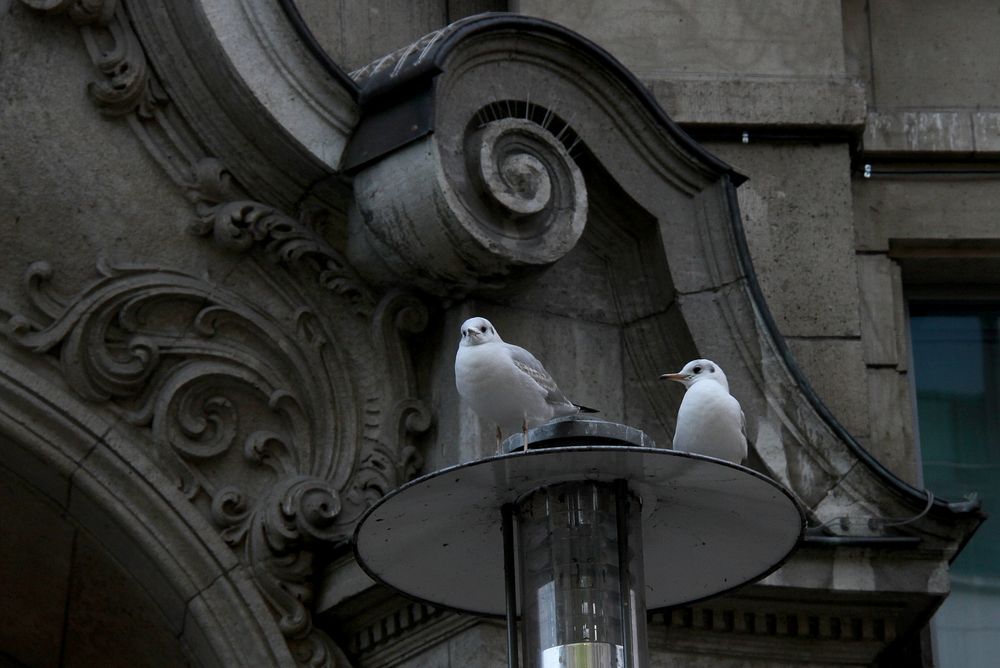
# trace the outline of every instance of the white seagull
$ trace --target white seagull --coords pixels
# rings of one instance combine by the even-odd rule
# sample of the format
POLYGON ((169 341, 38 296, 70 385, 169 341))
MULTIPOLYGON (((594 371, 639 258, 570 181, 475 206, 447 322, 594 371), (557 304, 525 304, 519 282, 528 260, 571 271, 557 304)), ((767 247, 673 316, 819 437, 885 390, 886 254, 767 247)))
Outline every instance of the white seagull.
POLYGON ((705 455, 741 464, 747 456, 747 440, 745 428, 745 416, 738 401, 730 395, 727 378, 721 368, 711 360, 697 359, 687 363, 680 372, 663 374, 660 379, 674 380, 683 384, 686 389, 678 414, 673 446, 675 450, 705 455))
POLYGON ((595 411, 569 402, 539 360, 523 348, 503 342, 491 322, 481 317, 472 317, 461 325, 461 339, 455 359, 455 377, 457 390, 478 415, 497 424, 497 440, 498 448, 503 433, 512 433, 520 428, 524 436, 524 449, 527 450, 527 429, 546 423, 554 418, 595 411))

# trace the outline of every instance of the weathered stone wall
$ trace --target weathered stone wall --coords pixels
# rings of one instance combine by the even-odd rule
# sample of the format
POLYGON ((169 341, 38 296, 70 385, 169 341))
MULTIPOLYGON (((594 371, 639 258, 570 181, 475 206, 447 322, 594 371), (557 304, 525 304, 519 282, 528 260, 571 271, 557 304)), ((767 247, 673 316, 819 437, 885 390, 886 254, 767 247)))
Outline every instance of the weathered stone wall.
MULTIPOLYGON (((561 78, 496 66, 503 81, 456 77, 454 114, 438 138, 455 163, 478 92, 518 82, 586 103, 575 128, 587 136, 592 180, 615 166, 604 192, 592 181, 590 225, 579 246, 554 268, 504 294, 445 295, 428 310, 368 286, 345 262, 351 205, 387 202, 386 190, 364 193, 335 170, 360 112, 328 76, 282 58, 302 49, 270 2, 163 4, 141 0, 127 3, 141 30, 123 70, 100 73, 93 61, 118 37, 28 8, 68 9, 73 2, 0 1, 0 309, 5 321, 0 425, 11 440, 0 463, 19 478, 9 498, 33 502, 38 494, 72 526, 52 529, 54 560, 67 573, 66 533, 83 528, 78 559, 116 559, 125 573, 97 564, 160 623, 157 638, 198 663, 284 664, 316 638, 310 619, 367 666, 503 665, 501 626, 387 597, 374 605, 371 582, 348 556, 329 564, 324 583, 312 592, 311 546, 343 550, 346 529, 303 528, 308 543, 260 547, 281 522, 226 486, 238 483, 270 500, 275 480, 336 479, 353 512, 417 472, 492 454, 491 430, 460 405, 451 368, 460 321, 477 313, 505 322, 504 338, 531 346, 577 402, 601 406, 605 417, 645 425, 661 444, 668 440, 679 395, 656 383, 644 343, 656 339, 666 356, 723 353, 744 366, 730 378, 747 403, 764 465, 795 487, 819 519, 908 513, 915 500, 885 490, 806 405, 761 336, 722 226, 684 227, 673 217, 716 219, 726 206, 667 158, 646 152, 664 138, 649 116, 622 103, 629 95, 596 74, 588 90, 615 91, 596 103, 574 87, 590 73, 568 57, 561 78), (110 380, 72 350, 92 351, 137 326, 168 359, 239 363, 239 375, 203 363, 197 378, 227 377, 180 431, 191 441, 208 440, 233 406, 244 409, 233 430, 272 435, 194 469, 202 487, 180 484, 198 457, 164 458, 172 396, 158 404, 125 362, 145 364, 143 345, 129 358, 118 337, 107 351, 110 380), (188 299, 177 305, 177 281, 127 299, 87 348, 75 324, 104 318, 107 302, 85 296, 113 291, 118 269, 182 275, 188 299), (149 109, 97 104, 85 85, 147 66, 173 85, 147 88, 149 109), (39 453, 51 442, 69 454, 56 471, 20 456, 29 441, 39 453), (251 565, 305 555, 301 573, 259 573, 251 565), (208 326, 199 308, 214 312, 237 303, 226 313, 255 330, 208 326), (202 31, 210 55, 172 33, 171 20, 202 31), (313 381, 272 386, 253 375, 258 369, 313 381), (107 381, 113 397, 80 396, 80 388, 107 381), (299 413, 278 413, 304 388, 299 413), (748 327, 733 336, 719 314, 748 327), (72 426, 60 440, 47 434, 63 421, 72 426), (791 442, 830 452, 784 451, 791 442), (89 548, 106 538, 110 557, 89 548)), ((769 309, 808 381, 839 422, 894 474, 916 485, 920 477, 909 388, 904 299, 910 291, 1000 284, 997 180, 960 174, 888 175, 914 163, 959 167, 1000 154, 1000 100, 995 78, 1000 17, 993 3, 844 1, 504 2, 473 0, 356 3, 303 0, 297 4, 320 41, 345 70, 358 68, 464 15, 505 8, 558 22, 592 39, 634 71, 670 116, 748 179, 737 192, 749 249, 769 309)), ((928 521, 926 553, 821 545, 747 594, 655 617, 650 633, 657 665, 801 665, 820 642, 830 665, 864 665, 945 595, 951 528, 928 521), (899 598, 883 605, 877 596, 891 589, 899 598), (711 656, 723 644, 732 656, 711 656)), ((18 545, 30 540, 32 516, 24 515, 18 545)), ((390 226, 404 217, 395 207, 384 215, 390 226)), ((29 568, 24 553, 11 569, 29 568)))

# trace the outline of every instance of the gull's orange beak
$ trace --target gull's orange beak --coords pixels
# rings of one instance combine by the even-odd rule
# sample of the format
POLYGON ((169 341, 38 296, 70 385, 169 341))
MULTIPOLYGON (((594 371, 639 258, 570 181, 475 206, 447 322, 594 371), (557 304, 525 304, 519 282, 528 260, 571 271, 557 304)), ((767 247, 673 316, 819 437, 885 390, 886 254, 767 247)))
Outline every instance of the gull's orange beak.
POLYGON ((662 380, 671 380, 679 382, 683 382, 688 377, 684 374, 680 373, 668 373, 660 376, 659 379, 662 380))

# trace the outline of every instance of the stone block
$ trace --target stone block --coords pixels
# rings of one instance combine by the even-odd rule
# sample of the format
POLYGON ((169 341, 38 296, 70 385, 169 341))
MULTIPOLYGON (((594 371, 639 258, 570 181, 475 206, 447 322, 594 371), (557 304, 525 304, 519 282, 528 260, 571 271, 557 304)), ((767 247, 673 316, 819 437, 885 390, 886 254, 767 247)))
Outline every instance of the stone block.
POLYGON ((869 105, 872 101, 871 63, 872 55, 872 49, 867 8, 868 4, 867 0, 844 0, 841 5, 843 24, 843 36, 845 51, 845 71, 847 76, 863 83, 865 100, 869 105))
POLYGON ((844 64, 839 3, 804 3, 793 0, 774 0, 734 5, 723 0, 685 0, 667 3, 632 0, 616 3, 590 1, 553 3, 542 0, 519 0, 511 4, 511 11, 552 20, 595 40, 642 78, 665 73, 739 73, 745 76, 837 76, 844 72, 844 64))
POLYGON ((81 667, 108 664, 108 657, 113 657, 116 664, 146 668, 179 666, 189 664, 184 648, 155 603, 141 585, 122 569, 99 543, 81 532, 74 549, 74 571, 68 604, 63 667, 81 667))
POLYGON ((196 215, 183 190, 174 183, 127 122, 109 122, 85 92, 86 84, 95 78, 95 70, 80 39, 79 30, 65 17, 44 21, 22 2, 13 2, 9 19, 4 22, 3 66, 0 70, 0 125, 2 129, 0 163, 0 247, 5 248, 5 261, 0 264, 0 309, 34 315, 22 286, 26 267, 39 259, 49 262, 53 270, 52 285, 57 297, 71 295, 97 278, 99 260, 114 266, 141 264, 184 269, 196 275, 212 272, 225 273, 230 259, 210 242, 191 235, 188 230, 196 215))
POLYGON ((181 640, 200 666, 251 666, 294 665, 294 661, 268 607, 244 567, 240 565, 190 599, 181 640))
POLYGON ((919 453, 916 448, 914 436, 915 419, 909 375, 890 368, 869 368, 867 372, 868 382, 868 402, 871 419, 871 427, 867 448, 871 454, 898 477, 912 485, 919 487, 920 475, 919 453))
POLYGON ((380 0, 362 3, 340 2, 332 3, 321 0, 300 0, 296 5, 320 44, 345 71, 356 69, 415 41, 420 37, 447 24, 459 17, 448 17, 447 3, 441 0, 380 0))
POLYGON ((904 351, 898 350, 899 334, 897 330, 897 311, 904 311, 904 304, 895 300, 893 263, 884 254, 872 255, 864 254, 857 257, 859 277, 861 338, 865 363, 869 365, 896 365, 904 351))
POLYGON ((866 157, 877 157, 881 154, 894 155, 912 153, 945 154, 970 154, 975 148, 972 116, 968 112, 933 110, 901 111, 882 111, 869 113, 863 133, 863 150, 866 157))
POLYGON ((668 78, 648 78, 644 80, 670 117, 690 130, 702 125, 732 125, 748 131, 749 140, 754 142, 754 128, 758 126, 794 125, 803 128, 816 128, 860 131, 865 121, 865 86, 859 81, 840 78, 777 78, 748 79, 744 78, 672 76, 668 78))
POLYGON ((110 429, 112 422, 108 415, 94 410, 68 391, 49 360, 40 358, 20 349, 15 349, 6 341, 0 340, 0 355, 4 356, 0 376, 0 429, 6 438, 0 456, 1 463, 58 504, 64 506, 68 503, 70 477, 98 440, 99 436, 110 429))
POLYGON ((863 437, 869 435, 869 408, 865 368, 862 343, 859 339, 806 339, 790 337, 787 342, 795 358, 813 389, 834 415, 853 435, 863 437))
MULTIPOLYGON (((73 477, 68 510, 80 527, 105 547, 132 577, 139 581, 159 607, 173 633, 181 633, 186 603, 201 587, 178 564, 171 549, 190 550, 190 546, 178 541, 169 547, 155 538, 152 529, 143 517, 157 517, 162 523, 171 513, 142 494, 135 494, 136 473, 129 474, 120 467, 104 465, 100 460, 109 458, 103 448, 96 448, 96 454, 87 459, 73 477)), ((202 573, 200 578, 204 587, 210 582, 209 575, 202 573)), ((156 535, 170 534, 158 523, 156 535)))
MULTIPOLYGON (((0 607, 0 643, 4 657, 14 660, 12 665, 37 666, 59 666, 67 599, 72 566, 74 527, 62 517, 62 508, 4 468, 0 466, 0 507, 2 514, 2 539, 0 543, 0 586, 4 603, 0 607)), ((5 442, 3 446, 5 455, 9 445, 5 442)))
POLYGON ((869 251, 885 251, 889 249, 889 239, 900 241, 919 241, 925 246, 961 239, 984 240, 1000 240, 1000 227, 996 223, 996 212, 1000 206, 1000 199, 995 180, 961 176, 917 179, 910 177, 885 175, 868 179, 858 178, 853 181, 853 204, 858 250, 869 251))
POLYGON ((974 148, 977 154, 1000 153, 1000 111, 977 111, 971 113, 974 148))
POLYGON ((504 668, 507 664, 506 629, 502 623, 480 623, 452 637, 448 641, 449 668, 462 668, 468 666, 475 666, 485 668, 504 668))
POLYGON ((450 663, 448 644, 442 643, 430 647, 418 655, 408 658, 400 663, 394 664, 397 668, 458 668, 450 663))
POLYGON ((707 147, 751 179, 738 189, 741 212, 753 264, 766 299, 780 331, 787 336, 859 336, 857 273, 855 261, 853 222, 851 218, 850 159, 846 145, 826 144, 815 146, 750 144, 746 145, 712 143, 707 147))
POLYGON ((915 0, 910 2, 868 2, 873 45, 873 80, 875 84, 875 99, 880 109, 925 107, 944 108, 967 108, 971 103, 983 107, 1000 107, 1000 89, 995 84, 995 73, 1000 67, 1000 51, 983 47, 994 42, 1000 31, 1000 17, 992 0, 971 0, 961 3, 940 3, 933 0, 915 0))

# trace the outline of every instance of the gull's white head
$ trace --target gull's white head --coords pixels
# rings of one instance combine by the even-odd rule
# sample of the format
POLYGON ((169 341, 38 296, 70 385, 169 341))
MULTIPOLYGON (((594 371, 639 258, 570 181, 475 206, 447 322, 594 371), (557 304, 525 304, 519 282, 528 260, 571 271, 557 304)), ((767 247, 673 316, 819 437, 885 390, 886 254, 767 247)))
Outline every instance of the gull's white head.
POLYGON ((467 320, 462 324, 461 329, 462 337, 460 342, 460 346, 472 346, 501 340, 493 325, 487 319, 480 317, 474 317, 467 320))
POLYGON ((661 375, 660 379, 674 380, 681 383, 687 388, 698 382, 709 380, 717 382, 728 392, 729 388, 727 379, 721 368, 715 363, 707 359, 698 359, 688 362, 679 373, 669 373, 661 375))

